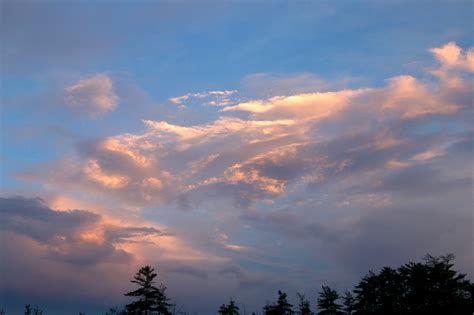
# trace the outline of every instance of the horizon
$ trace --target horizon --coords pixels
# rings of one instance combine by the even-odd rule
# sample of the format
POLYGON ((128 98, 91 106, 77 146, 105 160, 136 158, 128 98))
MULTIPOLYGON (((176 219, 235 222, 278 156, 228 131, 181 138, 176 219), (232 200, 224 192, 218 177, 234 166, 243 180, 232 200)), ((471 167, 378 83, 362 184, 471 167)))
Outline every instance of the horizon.
POLYGON ((154 266, 173 303, 189 313, 213 314, 231 297, 250 311, 261 310, 263 301, 274 301, 278 288, 286 292, 294 305, 299 291, 314 300, 322 285, 341 291, 352 288, 368 271, 420 260, 425 255, 455 254, 455 266, 471 280, 474 272, 472 192, 474 171, 472 115, 474 58, 472 13, 474 8, 472 1, 313 1, 236 2, 201 1, 6 1, 1 1, 1 107, 0 282, 1 302, 7 314, 19 312, 25 304, 38 305, 48 315, 73 314, 83 310, 88 315, 102 314, 112 306, 128 304, 131 278, 142 265, 154 266))

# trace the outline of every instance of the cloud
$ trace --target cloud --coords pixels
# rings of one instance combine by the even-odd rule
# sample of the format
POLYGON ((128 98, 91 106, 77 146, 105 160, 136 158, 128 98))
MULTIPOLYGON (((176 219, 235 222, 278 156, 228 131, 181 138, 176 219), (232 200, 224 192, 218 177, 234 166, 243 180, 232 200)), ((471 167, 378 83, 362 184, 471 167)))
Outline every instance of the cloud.
POLYGON ((428 49, 436 58, 440 62, 444 68, 449 69, 458 69, 473 72, 474 70, 474 50, 472 48, 465 52, 458 46, 454 42, 450 42, 445 45, 441 47, 428 49))
POLYGON ((238 105, 223 107, 222 112, 233 111, 246 111, 255 114, 262 114, 261 116, 267 115, 272 117, 279 116, 305 118, 314 120, 327 118, 332 115, 343 109, 343 107, 349 104, 349 100, 366 91, 364 89, 360 90, 349 90, 334 92, 312 93, 301 94, 289 96, 275 96, 265 100, 257 100, 236 104, 238 105))
POLYGON ((185 120, 144 117, 142 129, 79 142, 71 155, 19 175, 24 179, 42 183, 46 191, 71 196, 83 195, 90 199, 121 206, 114 213, 97 208, 96 213, 81 210, 59 211, 73 208, 66 198, 58 199, 55 207, 39 201, 16 201, 33 209, 19 214, 9 213, 6 233, 13 234, 22 247, 35 249, 36 254, 56 264, 94 266, 108 264, 113 260, 136 263, 153 262, 169 274, 170 283, 208 281, 220 295, 224 288, 255 288, 263 292, 271 286, 312 289, 315 283, 324 283, 334 276, 338 287, 346 289, 351 280, 371 268, 418 259, 426 253, 441 254, 451 251, 458 255, 461 269, 472 270, 472 250, 466 241, 472 230, 470 218, 472 174, 466 173, 466 165, 472 164, 472 131, 468 119, 472 103, 471 78, 464 67, 440 64, 422 76, 402 75, 387 79, 381 86, 327 91, 306 91, 277 94, 242 101, 227 91, 213 91, 184 98, 208 101, 214 96, 229 98, 230 103, 214 109, 219 118, 204 118, 198 123, 189 123, 185 120), (173 230, 142 220, 141 216, 157 222, 172 222, 173 230), (36 211, 45 217, 47 221, 33 218, 36 211))
POLYGON ((0 239, 9 241, 2 243, 2 278, 0 289, 2 296, 27 296, 30 303, 44 302, 51 297, 60 296, 65 300, 84 301, 97 304, 104 308, 117 303, 124 303, 123 293, 130 290, 129 281, 138 268, 146 264, 157 266, 161 277, 164 271, 167 275, 167 285, 173 287, 179 284, 181 276, 191 276, 201 281, 207 278, 211 269, 223 264, 229 259, 204 253, 201 249, 194 248, 180 237, 173 235, 163 227, 156 224, 144 223, 142 219, 117 216, 112 217, 85 210, 68 210, 60 207, 67 206, 67 200, 54 201, 55 210, 41 198, 3 197, 0 200, 0 212, 2 219, 0 230, 0 239))
POLYGON ((113 89, 113 81, 107 74, 98 74, 97 75, 87 78, 79 80, 78 82, 65 88, 66 94, 66 104, 79 112, 87 114, 94 117, 105 114, 108 112, 115 110, 119 100, 113 89))
POLYGON ((217 91, 209 91, 194 93, 190 93, 180 96, 174 97, 167 99, 172 103, 181 106, 181 108, 185 108, 184 104, 189 102, 193 100, 198 100, 202 104, 210 106, 223 106, 227 105, 231 102, 230 97, 234 94, 238 92, 237 90, 225 90, 221 91, 215 90, 217 91))
MULTIPOLYGON (((278 198, 307 185, 321 185, 327 182, 336 182, 363 172, 381 173, 388 170, 397 170, 429 162, 442 154, 446 146, 456 141, 455 135, 433 135, 429 137, 417 134, 416 129, 443 120, 461 124, 465 112, 470 106, 469 90, 470 78, 462 75, 465 68, 457 66, 451 76, 458 76, 462 86, 453 86, 439 76, 419 79, 407 74, 388 79, 385 86, 374 88, 342 89, 337 91, 305 93, 246 101, 224 106, 219 111, 226 115, 209 122, 193 125, 182 125, 166 121, 144 119, 145 130, 134 134, 126 133, 97 140, 80 143, 77 147, 78 154, 72 158, 45 168, 38 174, 30 174, 30 178, 40 178, 51 186, 73 191, 77 189, 98 195, 111 196, 134 206, 174 204, 180 207, 197 206, 209 198, 230 198, 244 206, 260 200, 278 198)), ((228 97, 234 94, 233 90, 188 94, 187 97, 206 98, 210 96, 228 97)), ((373 197, 382 205, 388 197, 373 197)), ((76 86, 88 86, 87 80, 76 86)))
POLYGON ((0 198, 0 207, 4 221, 1 229, 29 237, 47 247, 46 255, 52 259, 77 264, 93 264, 103 261, 128 262, 132 257, 126 252, 118 248, 118 244, 122 243, 143 241, 143 237, 151 235, 156 236, 164 235, 164 233, 154 228, 118 226, 106 223, 102 217, 94 213, 82 210, 56 211, 48 207, 42 199, 27 199, 19 197, 15 198, 0 198))
POLYGON ((325 92, 338 89, 343 89, 350 83, 357 80, 350 78, 340 78, 329 81, 311 73, 301 73, 292 75, 287 73, 271 73, 261 72, 245 76, 242 80, 242 93, 263 98, 271 97, 276 95, 280 96, 284 96, 317 92, 325 92))

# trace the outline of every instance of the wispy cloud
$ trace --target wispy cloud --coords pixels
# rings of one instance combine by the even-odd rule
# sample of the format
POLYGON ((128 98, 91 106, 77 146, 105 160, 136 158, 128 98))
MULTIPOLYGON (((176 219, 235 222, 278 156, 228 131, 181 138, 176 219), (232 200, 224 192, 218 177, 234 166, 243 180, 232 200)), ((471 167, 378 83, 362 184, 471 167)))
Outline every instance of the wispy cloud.
POLYGON ((219 91, 210 91, 195 93, 190 93, 180 96, 174 97, 167 99, 172 103, 181 106, 181 108, 185 108, 185 103, 193 101, 198 100, 199 103, 210 106, 223 106, 228 105, 231 101, 230 97, 234 94, 238 92, 237 90, 227 90, 219 91))

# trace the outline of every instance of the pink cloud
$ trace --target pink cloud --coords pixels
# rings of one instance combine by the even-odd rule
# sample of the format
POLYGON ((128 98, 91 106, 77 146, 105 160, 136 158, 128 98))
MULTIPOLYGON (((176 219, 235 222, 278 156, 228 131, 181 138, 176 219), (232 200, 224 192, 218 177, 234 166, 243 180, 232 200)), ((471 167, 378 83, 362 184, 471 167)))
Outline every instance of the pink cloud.
POLYGON ((107 74, 98 74, 94 76, 80 80, 74 84, 69 86, 65 89, 67 93, 66 100, 67 105, 74 109, 94 117, 105 114, 106 113, 115 110, 119 100, 113 89, 113 81, 107 74))

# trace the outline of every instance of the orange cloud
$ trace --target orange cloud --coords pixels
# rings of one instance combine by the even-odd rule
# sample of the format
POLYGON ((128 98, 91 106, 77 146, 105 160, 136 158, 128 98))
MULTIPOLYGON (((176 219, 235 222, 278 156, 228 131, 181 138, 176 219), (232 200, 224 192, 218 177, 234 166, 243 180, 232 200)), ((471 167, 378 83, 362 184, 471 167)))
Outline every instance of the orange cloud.
POLYGON ((442 99, 438 91, 431 91, 426 85, 421 83, 415 78, 411 76, 399 76, 390 79, 389 84, 386 90, 386 95, 384 104, 384 108, 401 114, 401 118, 408 118, 408 119, 430 114, 437 114, 446 115, 455 113, 459 109, 458 105, 442 99))
POLYGON ((268 99, 245 102, 232 106, 227 106, 222 109, 223 112, 234 111, 245 111, 256 115, 261 114, 262 117, 278 117, 281 119, 293 119, 295 118, 313 120, 319 120, 327 118, 338 113, 349 104, 351 99, 369 91, 369 89, 361 89, 359 90, 344 90, 335 92, 309 93, 287 96, 276 96, 268 99))
POLYGON ((127 185, 131 180, 126 176, 119 175, 115 174, 106 174, 102 169, 102 168, 97 160, 89 160, 85 166, 83 170, 84 174, 86 175, 88 179, 101 185, 107 188, 114 189, 122 188, 127 185))

